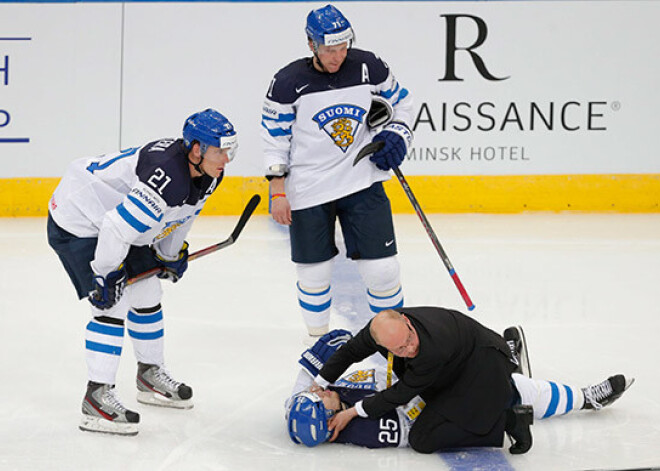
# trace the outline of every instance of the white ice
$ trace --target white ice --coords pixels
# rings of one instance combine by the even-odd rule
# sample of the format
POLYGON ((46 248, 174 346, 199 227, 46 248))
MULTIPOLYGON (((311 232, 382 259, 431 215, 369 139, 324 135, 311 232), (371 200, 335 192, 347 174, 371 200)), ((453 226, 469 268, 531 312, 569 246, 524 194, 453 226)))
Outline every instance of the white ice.
MULTIPOLYGON (((265 216, 252 217, 236 245, 193 262, 182 281, 165 285, 166 359, 172 373, 194 387, 195 408, 185 411, 139 406, 135 399, 135 360, 127 338, 116 386, 126 405, 141 412, 140 434, 132 438, 82 432, 77 428, 86 380, 83 336, 89 313, 86 303, 77 301, 66 274, 46 242, 45 219, 0 219, 0 470, 8 470, 332 470, 580 470, 660 467, 660 304, 660 215, 538 213, 515 215, 428 215, 447 253, 477 307, 471 315, 498 332, 515 323, 525 326, 534 376, 582 386, 621 372, 636 378, 635 384, 616 404, 599 412, 583 412, 534 423, 534 446, 527 455, 512 456, 503 448, 420 455, 409 449, 369 450, 347 445, 326 444, 312 449, 294 445, 287 436, 282 405, 294 381, 304 328, 295 297, 294 267, 289 260, 288 235, 265 216)), ((406 305, 440 305, 468 312, 416 215, 397 215, 395 219, 406 305)), ((364 307, 361 286, 352 262, 341 259, 336 262, 334 326, 358 327, 364 307)), ((232 230, 237 217, 201 217, 188 239, 195 250, 224 239, 232 230)))

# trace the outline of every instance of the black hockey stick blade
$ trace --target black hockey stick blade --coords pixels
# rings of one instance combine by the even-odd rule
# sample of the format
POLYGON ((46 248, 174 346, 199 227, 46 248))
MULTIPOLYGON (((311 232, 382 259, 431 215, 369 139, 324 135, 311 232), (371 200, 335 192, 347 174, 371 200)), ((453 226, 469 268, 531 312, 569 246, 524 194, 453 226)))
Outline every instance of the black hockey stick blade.
POLYGON ((384 147, 385 143, 382 141, 374 141, 376 142, 371 142, 363 147, 358 153, 353 162, 354 167, 359 161, 368 156, 380 150, 384 147))
MULTIPOLYGON (((234 229, 228 238, 218 243, 199 250, 189 255, 188 260, 191 261, 219 250, 233 244, 238 238, 245 226, 247 222, 262 199, 258 194, 254 194, 251 198, 244 209, 234 229)), ((127 281, 127 285, 129 285, 162 272, 162 267, 157 267, 141 273, 132 278, 127 281)))
POLYGON ((249 219, 260 202, 261 198, 258 194, 254 194, 251 198, 244 209, 235 228, 230 236, 232 243, 236 241, 246 224, 249 219))
POLYGON ((233 244, 238 238, 244 227, 258 205, 262 199, 258 194, 254 194, 251 198, 244 209, 234 229, 229 237, 223 241, 195 252, 189 256, 188 260, 190 261, 214 252, 233 244))

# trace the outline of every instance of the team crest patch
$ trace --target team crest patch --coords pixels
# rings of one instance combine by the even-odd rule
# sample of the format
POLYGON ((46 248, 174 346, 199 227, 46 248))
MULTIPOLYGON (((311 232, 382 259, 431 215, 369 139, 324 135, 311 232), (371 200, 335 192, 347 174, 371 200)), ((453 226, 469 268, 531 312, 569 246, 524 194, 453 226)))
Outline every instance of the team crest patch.
POLYGON ((182 219, 177 220, 168 222, 162 230, 153 240, 160 240, 165 238, 172 234, 176 230, 190 219, 191 215, 182 219))
POLYGON ((335 145, 340 148, 345 154, 355 140, 355 136, 359 127, 364 121, 366 110, 358 106, 345 104, 331 106, 326 108, 314 115, 313 120, 319 125, 319 129, 323 129, 328 134, 335 144, 335 145))
POLYGON ((334 383, 335 385, 352 389, 359 389, 374 390, 376 389, 375 378, 375 369, 369 369, 367 370, 357 370, 343 377, 334 383))

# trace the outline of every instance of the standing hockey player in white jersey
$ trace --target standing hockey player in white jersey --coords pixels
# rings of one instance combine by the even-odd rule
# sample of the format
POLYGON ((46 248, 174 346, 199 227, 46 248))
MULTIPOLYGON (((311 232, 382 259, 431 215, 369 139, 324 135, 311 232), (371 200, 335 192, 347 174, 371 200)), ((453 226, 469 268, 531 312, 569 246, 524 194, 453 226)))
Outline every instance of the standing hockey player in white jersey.
MULTIPOLYGON (((314 346, 302 353, 299 362, 302 366, 295 384, 292 397, 286 401, 286 416, 288 432, 294 443, 315 446, 324 442, 346 443, 373 448, 410 446, 417 451, 428 453, 435 450, 420 448, 411 433, 420 415, 426 409, 425 393, 413 397, 410 401, 395 408, 390 409, 378 418, 357 416, 341 429, 334 427, 337 416, 362 407, 363 401, 386 389, 388 373, 379 366, 372 366, 368 360, 359 364, 360 369, 343 376, 323 390, 312 381, 319 378, 319 372, 336 351, 353 337, 346 330, 333 330, 319 339, 314 346)), ((522 328, 518 326, 506 329, 503 335, 511 351, 510 360, 516 366, 510 378, 513 388, 511 403, 520 407, 533 409, 533 418, 542 419, 563 415, 581 410, 599 410, 614 403, 635 380, 621 375, 614 375, 595 385, 579 388, 555 382, 531 378, 531 370, 522 328)), ((523 427, 511 436, 517 440, 521 438, 519 432, 526 432, 526 446, 522 447, 519 441, 509 449, 514 455, 528 451, 532 444, 531 432, 523 427)), ((459 432, 446 437, 452 441, 439 449, 475 446, 464 443, 459 432)), ((434 430, 426 430, 424 439, 433 434, 434 430)), ((407 382, 405 376, 400 381, 407 382)), ((398 381, 394 374, 394 382, 398 381)))
POLYGON ((296 60, 279 71, 272 80, 263 107, 262 121, 266 175, 270 182, 272 216, 279 224, 290 225, 291 257, 297 268, 297 289, 299 302, 309 335, 315 340, 329 330, 332 260, 338 252, 335 242, 335 220, 339 218, 348 257, 356 261, 359 272, 366 286, 369 305, 374 313, 387 308, 400 307, 403 303, 396 243, 389 201, 381 184, 390 178, 389 170, 401 164, 411 143, 412 101, 408 90, 401 87, 386 64, 373 53, 353 48, 354 32, 347 18, 334 6, 328 5, 309 12, 306 24, 308 44, 314 56, 296 60), (384 148, 370 157, 371 161, 353 167, 353 161, 360 149, 373 140, 385 142, 384 148))
POLYGON ((164 364, 164 325, 161 304, 162 290, 159 278, 178 281, 187 269, 188 244, 185 240, 193 222, 222 179, 225 167, 234 156, 237 146, 237 134, 228 119, 215 110, 208 109, 188 117, 183 128, 183 139, 166 138, 116 153, 76 160, 69 167, 49 202, 48 242, 58 255, 76 289, 79 299, 87 298, 91 304, 91 319, 87 325, 85 337, 88 383, 82 406, 81 430, 134 436, 138 432, 139 414, 125 408, 114 389, 126 327, 138 362, 136 382, 139 403, 186 409, 191 407, 192 388, 172 378, 164 364), (159 275, 127 286, 127 279, 157 266, 162 269, 159 275))

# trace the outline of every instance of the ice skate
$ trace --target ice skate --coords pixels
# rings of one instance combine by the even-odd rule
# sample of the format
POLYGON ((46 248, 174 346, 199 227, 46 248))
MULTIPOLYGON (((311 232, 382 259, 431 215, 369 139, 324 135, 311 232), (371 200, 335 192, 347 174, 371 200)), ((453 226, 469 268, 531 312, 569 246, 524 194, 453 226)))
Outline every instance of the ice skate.
POLYGON ((532 376, 526 340, 525 337, 524 332, 521 326, 513 326, 508 328, 504 331, 503 336, 510 348, 513 356, 517 361, 517 367, 514 373, 518 373, 531 378, 532 376))
POLYGON ((583 409, 594 410, 599 410, 611 404, 619 398, 634 382, 634 378, 626 378, 621 374, 617 374, 595 385, 582 388, 585 399, 583 409))
POLYGON ((138 413, 129 410, 122 404, 117 396, 113 385, 96 383, 89 381, 87 391, 82 404, 82 412, 83 416, 79 428, 85 431, 99 432, 120 435, 136 435, 138 432, 138 425, 140 418, 138 413))
POLYGON ((148 364, 138 363, 138 371, 136 381, 138 391, 137 398, 138 402, 146 404, 167 407, 182 409, 189 409, 194 406, 191 400, 192 394, 192 388, 184 384, 173 379, 168 371, 163 367, 148 364))

